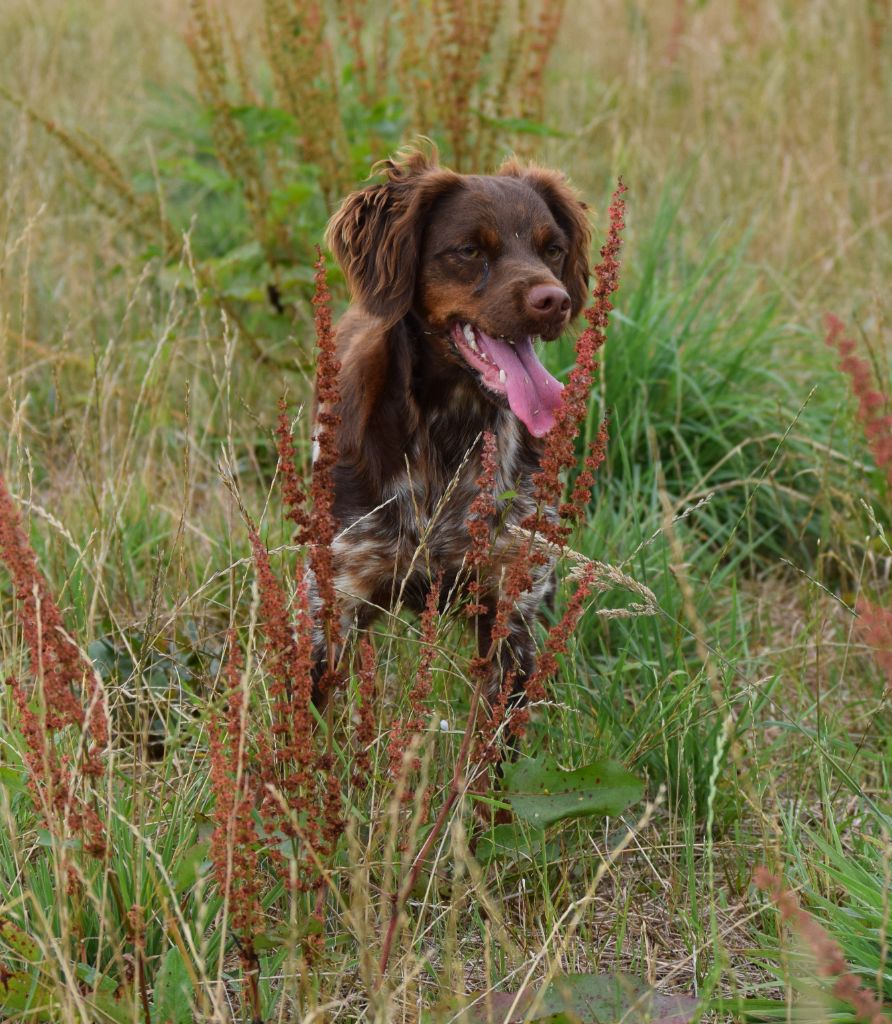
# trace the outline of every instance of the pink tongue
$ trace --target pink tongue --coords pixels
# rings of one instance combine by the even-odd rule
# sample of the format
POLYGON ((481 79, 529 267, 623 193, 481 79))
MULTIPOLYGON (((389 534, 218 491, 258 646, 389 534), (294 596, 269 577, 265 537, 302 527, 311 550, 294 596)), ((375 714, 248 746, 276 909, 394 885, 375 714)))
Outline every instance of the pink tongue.
POLYGON ((492 359, 505 374, 508 401, 511 409, 525 425, 532 435, 538 438, 544 436, 554 424, 554 413, 561 400, 563 387, 544 367, 538 359, 534 351, 531 338, 527 337, 512 344, 506 341, 490 337, 478 329, 476 333, 478 343, 482 352, 492 359))

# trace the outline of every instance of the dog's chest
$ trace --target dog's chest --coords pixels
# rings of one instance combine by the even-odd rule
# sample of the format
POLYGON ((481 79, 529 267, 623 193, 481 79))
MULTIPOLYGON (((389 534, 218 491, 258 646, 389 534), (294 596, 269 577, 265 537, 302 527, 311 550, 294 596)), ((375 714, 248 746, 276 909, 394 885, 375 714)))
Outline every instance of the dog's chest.
MULTIPOLYGON (((482 433, 473 423, 453 415, 432 418, 413 440, 407 459, 406 473, 395 484, 394 495, 398 508, 398 521, 403 551, 421 549, 436 566, 436 571, 457 572, 467 551, 469 542, 468 523, 472 514, 472 505, 480 492, 482 433)), ((500 414, 492 424, 496 445, 494 492, 500 517, 509 521, 518 520, 529 511, 530 465, 521 442, 520 427, 515 417, 508 412, 500 414)))
POLYGON ((521 435, 522 429, 513 415, 505 411, 483 426, 477 420, 455 416, 429 417, 422 429, 415 432, 405 451, 405 469, 387 480, 372 509, 355 509, 335 542, 336 586, 343 595, 380 605, 392 605, 397 599, 420 611, 431 579, 440 577, 448 588, 461 576, 470 541, 468 526, 474 501, 480 492, 482 429, 491 429, 496 439, 494 494, 499 529, 522 520, 534 509, 531 479, 537 460, 521 435))

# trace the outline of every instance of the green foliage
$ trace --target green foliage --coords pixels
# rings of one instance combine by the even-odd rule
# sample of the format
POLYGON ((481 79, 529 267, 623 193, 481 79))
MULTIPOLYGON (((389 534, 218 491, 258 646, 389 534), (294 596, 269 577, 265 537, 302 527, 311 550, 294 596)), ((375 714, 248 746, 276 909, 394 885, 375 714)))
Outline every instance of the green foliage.
POLYGON ((144 259, 162 259, 159 281, 192 289, 198 302, 215 301, 269 360, 292 365, 295 323, 307 324, 314 254, 337 201, 367 178, 370 166, 421 135, 438 143, 446 160, 459 170, 494 163, 532 138, 565 135, 543 123, 545 70, 562 18, 563 4, 532 2, 519 24, 508 20, 509 7, 472 0, 449 0, 434 10, 403 2, 383 20, 374 4, 360 0, 334 7, 311 0, 290 5, 276 0, 263 1, 263 58, 247 55, 227 13, 208 0, 193 0, 185 42, 194 64, 195 91, 155 89, 152 162, 130 172, 95 139, 63 127, 0 85, 0 98, 18 106, 63 146, 73 164, 98 186, 94 200, 142 242, 144 259), (182 261, 182 237, 188 236, 189 261, 182 261))
MULTIPOLYGON (((583 901, 625 827, 615 818, 560 819, 546 830, 521 821, 483 828, 463 798, 405 907, 406 934, 383 981, 373 963, 397 884, 427 833, 411 824, 448 792, 467 706, 461 647, 446 636, 427 711, 436 726, 420 738, 421 782, 395 804, 385 747, 418 660, 412 624, 386 621, 369 776, 351 781, 343 720, 356 713, 355 678, 331 711, 331 752, 347 809, 345 831, 327 877, 325 921, 285 893, 283 868, 262 863, 264 931, 258 935, 260 1004, 264 1018, 410 1019, 440 995, 485 988, 502 1008, 531 968, 589 972, 609 1001, 618 968, 677 990, 733 993, 717 1011, 751 1019, 789 1020, 812 1009, 793 1005, 814 984, 813 971, 747 886, 754 863, 778 862, 807 907, 839 942, 857 978, 889 995, 889 819, 876 811, 890 788, 889 706, 844 607, 867 572, 884 584, 882 553, 863 546, 862 496, 884 514, 845 388, 811 324, 830 305, 883 346, 889 254, 882 172, 888 149, 888 33, 873 2, 805 18, 785 5, 679 5, 681 23, 669 27, 670 6, 634 4, 601 33, 581 7, 549 72, 547 104, 528 103, 529 47, 544 37, 505 8, 492 47, 409 31, 416 4, 378 9, 359 32, 362 56, 338 22, 333 74, 280 80, 284 48, 313 43, 308 27, 257 44, 245 35, 273 4, 249 5, 244 25, 211 27, 223 54, 223 96, 191 80, 183 50, 133 29, 150 9, 72 1, 47 11, 13 0, 1 13, 4 105, 0 290, 4 463, 72 632, 95 657, 119 713, 106 798, 110 856, 101 873, 73 837, 53 837, 33 802, 12 699, 0 700, 0 1017, 145 1021, 133 975, 130 906, 146 910, 145 965, 151 1023, 192 1019, 202 994, 219 990, 240 1012, 247 1001, 226 911, 209 868, 206 717, 217 707, 215 651, 232 620, 243 626, 253 606, 244 539, 218 465, 277 545, 291 538, 268 494, 277 459, 269 438, 285 362, 288 391, 307 394, 309 260, 337 198, 364 179, 371 162, 420 132, 436 139, 447 161, 483 170, 511 147, 566 169, 591 200, 621 171, 633 190, 622 290, 605 354, 606 381, 591 409, 589 435, 610 406, 613 434, 592 509, 573 546, 623 567, 657 593, 659 617, 604 622, 593 613, 622 599, 600 594, 582 620, 546 704, 536 709, 523 748, 542 764, 617 759, 668 800, 583 901), (131 735, 163 735, 153 761, 131 735), (668 522, 712 491, 714 497, 680 522, 668 522), (851 562, 843 584, 824 565, 851 562), (304 107, 294 101, 306 83, 318 92, 304 107), (421 104, 427 79, 440 110, 421 104), (188 230, 192 261, 178 257, 188 230)), ((28 670, 5 579, 0 585, 1 678, 28 670)), ((251 726, 268 735, 266 682, 253 650, 251 726)), ((572 359, 568 340, 545 349, 561 377, 572 359)), ((508 796, 475 793, 472 803, 510 808, 508 796)), ((823 1003, 828 1020, 851 1021, 850 1008, 823 1003)), ((448 1012, 477 1015, 460 999, 448 1012)))
POLYGON ((196 719, 204 707, 203 681, 217 676, 220 667, 219 652, 207 649, 199 643, 194 623, 183 622, 178 642, 149 637, 137 631, 92 640, 87 647, 87 654, 103 681, 116 696, 112 706, 116 733, 122 743, 143 747, 150 758, 159 758, 166 742, 187 742, 196 719))
POLYGON ((194 1019, 192 1005, 193 983, 179 947, 171 946, 163 958, 154 983, 152 1010, 152 1019, 155 1024, 163 1024, 168 1021, 172 1024, 189 1024, 194 1019))
MULTIPOLYGON (((821 525, 819 491, 822 482, 821 445, 830 440, 835 403, 832 394, 811 395, 814 379, 786 373, 784 363, 798 347, 811 348, 807 365, 826 368, 829 360, 818 337, 782 320, 777 296, 764 286, 763 272, 751 260, 751 240, 730 222, 705 241, 689 236, 680 221, 681 209, 692 198, 685 184, 667 184, 653 219, 628 247, 622 283, 603 356, 602 403, 594 403, 588 427, 591 438, 605 409, 610 413, 611 439, 599 486, 598 503, 623 503, 633 480, 642 490, 665 490, 674 514, 712 494, 712 498, 697 517, 698 530, 723 557, 733 548, 764 559, 783 554, 811 558, 821 525)), ((566 346, 554 355, 552 366, 562 370, 572 358, 566 346)))
POLYGON ((11 952, 28 961, 35 962, 40 958, 40 949, 38 943, 26 932, 9 919, 1 919, 0 924, 0 940, 11 952))
MULTIPOLYGON (((865 810, 864 827, 847 836, 844 846, 840 823, 830 812, 825 836, 812 828, 796 829, 788 815, 784 819, 785 830, 796 839, 790 843, 790 865, 785 870, 786 883, 794 887, 801 903, 839 946, 846 963, 850 965, 860 983, 879 997, 892 991, 892 963, 887 952, 892 946, 892 850, 889 837, 892 824, 892 805, 882 810, 865 810)), ((770 974, 797 993, 816 996, 833 1009, 835 1019, 852 1022, 860 1019, 846 1004, 816 986, 814 975, 814 951, 771 917, 752 954, 770 974)), ((763 998, 741 999, 735 1007, 753 1020, 782 1020, 788 1008, 786 1001, 763 998)))
POLYGON ((567 771, 531 758, 527 758, 503 765, 504 797, 519 818, 539 828, 545 828, 557 822, 579 817, 620 815, 631 803, 641 799, 644 788, 641 782, 616 762, 600 761, 567 771))
POLYGON ((698 1001, 682 995, 665 995, 657 993, 639 979, 625 975, 568 974, 554 978, 543 991, 497 992, 479 993, 457 999, 447 1000, 424 1018, 430 1024, 519 1024, 526 1022, 539 1022, 553 1024, 618 1024, 622 1021, 634 1021, 643 1024, 685 1024, 695 1018, 698 1001))
POLYGON ((0 1010, 8 1017, 17 1017, 27 1020, 48 1021, 53 1020, 60 1008, 58 1000, 52 991, 39 983, 36 977, 23 971, 4 972, 0 985, 0 1010))

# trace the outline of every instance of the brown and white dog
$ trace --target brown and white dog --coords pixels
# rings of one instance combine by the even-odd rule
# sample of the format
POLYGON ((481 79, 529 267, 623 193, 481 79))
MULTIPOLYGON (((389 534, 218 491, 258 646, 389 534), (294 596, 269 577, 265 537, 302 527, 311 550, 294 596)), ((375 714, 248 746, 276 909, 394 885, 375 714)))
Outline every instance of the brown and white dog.
MULTIPOLYGON (((328 242, 347 277, 354 302, 338 324, 336 339, 340 362, 339 459, 334 471, 337 538, 334 545, 335 581, 346 619, 366 628, 377 613, 398 603, 420 612, 435 578, 440 578, 444 596, 460 588, 469 539, 467 521, 479 474, 482 432, 491 431, 497 439, 496 495, 512 492, 512 499, 499 502, 499 523, 518 523, 533 509, 531 480, 563 388, 536 357, 535 341, 556 339, 580 311, 588 293, 590 231, 584 206, 561 173, 508 160, 493 176, 463 175, 438 166, 434 158, 411 150, 384 164, 385 181, 350 194, 329 223, 328 242)), ((522 596, 512 618, 507 648, 493 672, 489 696, 498 690, 503 672, 514 671, 518 689, 536 664, 531 626, 553 593, 553 569, 539 569, 533 589, 522 596)), ((493 579, 484 586, 483 602, 492 610, 479 619, 478 648, 487 653, 500 569, 497 543, 493 579)), ((316 653, 318 674, 325 656, 322 643, 316 653)))

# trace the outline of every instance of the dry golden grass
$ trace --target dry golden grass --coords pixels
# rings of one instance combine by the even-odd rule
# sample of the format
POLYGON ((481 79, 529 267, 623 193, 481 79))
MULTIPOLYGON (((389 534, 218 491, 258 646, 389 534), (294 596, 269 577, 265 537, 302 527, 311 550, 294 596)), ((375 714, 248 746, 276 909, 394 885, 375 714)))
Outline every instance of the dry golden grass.
MULTIPOLYGON (((766 286, 783 291, 791 311, 803 319, 841 303, 844 315, 853 307, 863 322, 882 322, 884 285, 892 268, 892 131, 892 70, 892 10, 887 0, 842 4, 818 0, 792 7, 775 0, 688 4, 585 0, 568 4, 557 52, 548 75, 549 99, 543 120, 567 137, 541 140, 541 158, 565 166, 593 200, 605 195, 617 171, 624 173, 636 196, 632 227, 647 219, 648 204, 672 177, 687 168, 691 185, 682 215, 694 244, 727 223, 731 233, 752 232, 754 253, 766 268, 766 286)), ((192 88, 193 70, 180 39, 189 15, 185 4, 66 0, 7 0, 2 15, 4 45, 0 60, 0 80, 62 126, 88 131, 131 166, 146 164, 148 138, 138 113, 148 85, 192 88)), ((1 122, 5 156, 8 238, 51 196, 47 228, 36 227, 32 247, 50 230, 56 252, 41 252, 68 287, 89 287, 70 243, 97 227, 77 196, 67 195, 68 175, 52 141, 5 108, 1 122)), ((261 56, 262 5, 232 3, 234 29, 250 59, 261 56)))
POLYGON ((892 261, 892 131, 892 92, 892 8, 887 1, 840 4, 818 0, 793 6, 766 0, 695 4, 607 2, 572 4, 565 28, 566 44, 550 117, 575 137, 553 147, 554 158, 570 167, 580 181, 597 185, 597 174, 621 168, 639 196, 661 190, 670 171, 689 164, 692 186, 682 216, 695 227, 693 238, 706 236, 725 223, 753 233, 753 251, 766 268, 767 286, 783 290, 791 311, 804 320, 840 302, 866 320, 880 318, 892 261))
MULTIPOLYGON (((723 802, 725 817, 712 835, 700 808, 661 807, 644 829, 614 823, 610 839, 628 835, 629 847, 590 891, 608 835, 568 836, 561 861, 510 872, 510 887, 475 864, 461 820, 451 829, 393 967, 393 984, 364 1019, 413 1019, 416 997, 564 968, 607 970, 618 965, 677 989, 730 993, 763 983, 772 994, 784 988, 747 951, 768 925, 746 890, 755 857, 810 865, 800 824, 858 843, 867 799, 880 801, 891 770, 880 729, 888 710, 864 652, 853 647, 850 613, 805 578, 745 576, 746 556, 729 556, 730 566, 702 568, 713 522, 695 514, 679 526, 678 547, 662 556, 665 535, 643 545, 648 579, 663 606, 653 637, 585 624, 596 638, 566 669, 548 740, 565 763, 578 763, 603 746, 630 760, 662 752, 690 790, 704 783, 710 815, 723 802), (718 775, 723 740, 703 751, 681 746, 686 732, 706 723, 711 744, 729 706, 746 709, 778 683, 718 775), (859 779, 856 795, 834 774, 841 764, 859 779), (575 933, 564 930, 579 898, 586 901, 575 933), (593 712, 595 692, 615 691, 593 712), (677 601, 677 578, 692 591, 677 601)), ((272 369, 188 289, 170 289, 115 211, 104 208, 52 135, 0 98, 0 470, 30 516, 41 563, 86 638, 106 632, 129 644, 141 630, 165 640, 189 626, 214 643, 232 608, 250 606, 246 538, 221 476, 230 477, 275 544, 288 540, 276 497, 269 503, 275 399, 288 388, 294 409, 307 387, 299 369, 272 369)), ((627 261, 633 277, 665 189, 687 182, 671 242, 696 263, 719 232, 722 250, 749 236, 748 258, 759 267, 738 298, 743 308, 753 292, 778 299, 783 318, 802 329, 802 349, 786 344, 776 370, 803 403, 812 382, 813 329, 827 307, 857 321, 879 349, 890 346, 888 283, 892 270, 892 5, 889 0, 731 1, 569 0, 555 60, 549 66, 543 123, 561 134, 522 138, 541 161, 565 168, 591 201, 599 225, 617 173, 631 185, 627 261)), ((157 91, 195 95, 194 69, 183 40, 190 12, 178 0, 5 0, 0 8, 0 83, 42 115, 99 141, 129 173, 153 167, 157 91)), ((368 896, 369 881, 397 843, 392 806, 370 802, 372 826, 355 829, 342 876, 346 900, 333 914, 340 945, 314 987, 295 983, 320 1019, 359 1020, 373 985, 373 959, 350 961, 350 945, 374 944, 387 907, 368 896)), ((801 506, 848 542, 814 560, 813 575, 829 564, 830 584, 858 577, 865 525, 850 522, 864 465, 828 444, 851 426, 829 414, 833 429, 815 441, 813 467, 821 490, 801 506), (831 472, 839 463, 850 469, 842 484, 831 472)), ((620 562, 664 520, 659 501, 635 483, 635 465, 609 500, 622 507, 597 522, 580 551, 620 562)), ((165 777, 151 775, 141 824, 155 824, 154 796, 174 792, 185 846, 193 808, 206 806, 204 748, 199 744, 173 754, 165 777)), ((224 0, 247 61, 263 60, 262 0, 224 0)), ((395 623, 387 646, 386 698, 393 703, 414 662, 407 624, 395 623)), ((0 604, 0 663, 19 663, 23 649, 5 599, 0 604)), ((769 453, 798 412, 779 401, 778 420, 764 425, 769 453)), ((689 479, 691 502, 714 486, 711 463, 689 479)), ((205 966, 220 1008, 226 1004, 221 960, 205 966)), ((842 887, 820 875, 821 887, 843 901, 842 887)), ((433 754, 433 737, 425 770, 446 772, 433 754)), ((25 863, 31 834, 13 853, 25 863)), ((446 701, 437 711, 457 731, 446 701)))

